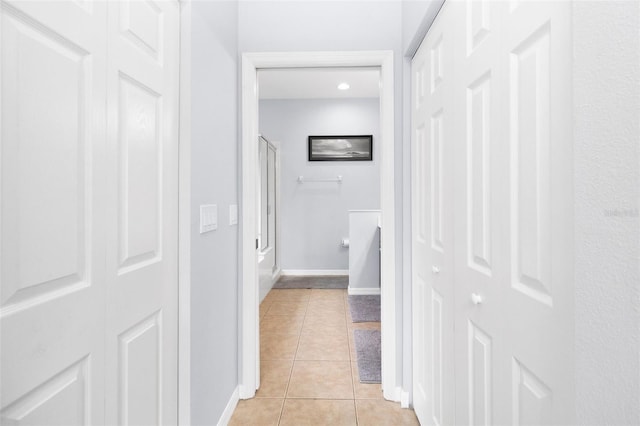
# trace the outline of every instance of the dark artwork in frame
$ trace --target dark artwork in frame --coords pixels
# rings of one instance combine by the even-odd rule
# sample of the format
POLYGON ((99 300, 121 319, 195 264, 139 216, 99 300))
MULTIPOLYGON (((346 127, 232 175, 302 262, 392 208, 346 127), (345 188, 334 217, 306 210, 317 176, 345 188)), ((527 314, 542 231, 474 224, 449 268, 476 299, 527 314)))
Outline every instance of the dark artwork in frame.
POLYGON ((372 142, 372 135, 359 135, 355 136, 308 136, 308 161, 372 161, 373 157, 372 142))

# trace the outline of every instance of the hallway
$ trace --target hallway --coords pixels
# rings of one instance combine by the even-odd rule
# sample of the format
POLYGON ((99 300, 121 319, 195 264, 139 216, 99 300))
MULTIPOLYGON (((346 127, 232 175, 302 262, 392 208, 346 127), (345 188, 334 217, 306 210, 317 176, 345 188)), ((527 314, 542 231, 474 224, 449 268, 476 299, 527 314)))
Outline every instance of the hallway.
POLYGON ((383 400, 380 384, 363 384, 359 382, 353 336, 353 330, 357 328, 380 328, 380 323, 352 323, 349 315, 346 290, 308 289, 275 289, 270 291, 260 306, 261 360, 261 385, 254 399, 240 401, 231 420, 230 425, 418 425, 417 420, 412 410, 401 409, 399 404, 383 400))

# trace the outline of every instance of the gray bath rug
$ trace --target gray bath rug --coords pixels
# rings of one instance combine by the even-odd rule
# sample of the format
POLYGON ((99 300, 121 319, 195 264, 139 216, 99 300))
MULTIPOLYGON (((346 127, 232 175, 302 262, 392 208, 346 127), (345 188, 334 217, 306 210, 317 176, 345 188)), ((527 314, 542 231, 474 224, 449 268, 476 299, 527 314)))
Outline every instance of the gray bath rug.
POLYGON ((360 382, 365 383, 381 383, 381 332, 378 330, 363 330, 355 329, 354 336, 360 382))
POLYGON ((351 316, 354 323, 361 322, 379 322, 381 317, 380 299, 380 295, 350 295, 348 299, 351 316))
POLYGON ((348 286, 348 276, 282 276, 273 286, 274 289, 346 289, 348 286))

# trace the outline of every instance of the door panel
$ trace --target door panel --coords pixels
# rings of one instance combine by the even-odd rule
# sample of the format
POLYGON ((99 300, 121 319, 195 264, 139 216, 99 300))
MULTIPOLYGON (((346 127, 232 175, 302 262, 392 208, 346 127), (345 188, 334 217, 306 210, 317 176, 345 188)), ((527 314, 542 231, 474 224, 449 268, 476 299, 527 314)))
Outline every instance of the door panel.
POLYGON ((433 25, 429 36, 422 43, 413 61, 413 84, 416 89, 412 99, 412 147, 413 157, 412 180, 412 192, 413 229, 417 231, 413 238, 413 255, 414 369, 414 406, 417 416, 423 424, 450 424, 454 422, 453 327, 453 287, 452 178, 452 164, 451 122, 447 121, 447 115, 451 105, 450 99, 446 96, 452 77, 451 35, 445 31, 449 22, 449 7, 446 3, 433 25))
POLYGON ((509 165, 510 204, 509 249, 509 286, 505 293, 504 308, 511 320, 505 330, 506 353, 512 366, 512 400, 511 420, 516 424, 573 424, 572 396, 573 392, 573 302, 571 245, 573 224, 572 219, 572 154, 571 65, 567 58, 571 57, 571 7, 569 2, 552 2, 535 5, 523 3, 512 8, 504 30, 503 53, 509 59, 505 66, 509 74, 509 118, 506 131, 510 152, 509 165))
POLYGON ((430 305, 428 298, 431 278, 428 271, 429 266, 432 262, 431 243, 431 227, 430 218, 427 212, 430 208, 430 193, 427 189, 429 184, 427 122, 427 110, 426 101, 429 84, 429 64, 427 40, 425 39, 412 61, 412 152, 413 156, 412 171, 412 227, 414 231, 412 237, 412 267, 413 363, 413 391, 414 409, 420 422, 426 425, 429 417, 429 402, 431 391, 427 372, 428 362, 427 357, 430 333, 428 319, 430 305))
POLYGON ((455 206, 456 216, 455 242, 456 300, 456 419, 459 424, 479 425, 510 424, 507 407, 511 400, 508 390, 510 361, 504 351, 505 339, 504 292, 508 277, 508 248, 505 227, 509 220, 508 149, 505 138, 505 80, 504 57, 501 53, 501 30, 508 4, 501 2, 470 2, 456 3, 457 15, 465 24, 456 39, 455 60, 457 65, 455 73, 456 83, 452 92, 455 104, 454 112, 459 124, 456 128, 455 206))
POLYGON ((1 2, 1 110, 0 277, 0 424, 176 424, 177 418, 177 207, 178 3, 173 1, 92 2, 84 1, 30 2, 1 2))
POLYGON ((550 141, 549 134, 550 107, 549 78, 549 27, 545 24, 522 42, 511 52, 510 59, 510 114, 511 130, 510 134, 511 146, 511 232, 513 253, 511 257, 512 287, 527 296, 547 305, 552 306, 550 283, 550 251, 549 160, 550 141))
POLYGON ((110 308, 107 313, 107 383, 106 418, 108 424, 175 424, 177 420, 177 229, 178 136, 177 127, 178 28, 179 8, 176 1, 122 1, 109 8, 109 64, 107 74, 108 138, 109 142, 108 169, 110 185, 108 189, 110 229, 107 245, 107 298, 110 308))
POLYGON ((155 312, 151 316, 136 324, 118 337, 119 386, 118 391, 120 402, 118 424, 126 425, 161 424, 162 413, 160 405, 163 397, 162 381, 162 373, 163 355, 161 351, 161 342, 163 333, 161 312, 155 312))
POLYGON ((492 343, 492 338, 475 324, 469 320, 468 325, 468 341, 467 345, 468 367, 468 414, 469 424, 478 425, 492 425, 492 410, 494 389, 492 384, 493 380, 492 369, 493 358, 492 343))
POLYGON ((2 410, 2 421, 14 425, 48 425, 53 423, 63 425, 82 425, 90 423, 91 406, 87 397, 91 391, 89 384, 88 358, 84 358, 45 382, 2 410))
POLYGON ((0 5, 1 25, 1 116, 0 282, 0 424, 99 424, 103 421, 104 379, 104 335, 94 332, 104 329, 104 246, 103 181, 96 175, 104 149, 104 116, 106 37, 106 4, 83 5, 75 3, 4 2, 0 5))
POLYGON ((570 424, 573 418, 572 355, 571 224, 571 71, 570 4, 566 2, 514 2, 469 1, 446 2, 412 62, 413 78, 413 217, 414 321, 414 399, 418 416, 425 424, 570 424), (454 329, 455 389, 455 420, 437 416, 441 396, 447 397, 446 365, 440 370, 440 353, 447 355, 447 332, 454 329), (447 254, 455 253, 449 267, 438 267, 448 264, 447 254), (428 275, 427 265, 437 266, 428 275), (455 313, 447 318, 447 309, 455 313))
POLYGON ((87 84, 91 77, 92 69, 88 68, 89 54, 70 40, 61 37, 49 28, 41 28, 38 23, 7 7, 3 15, 3 33, 5 108, 4 125, 7 136, 4 146, 3 178, 12 189, 4 194, 5 204, 16 206, 4 219, 8 234, 3 232, 8 266, 3 269, 2 310, 20 310, 40 300, 51 298, 52 293, 86 287, 87 245, 85 222, 89 207, 87 195, 91 182, 86 178, 91 168, 84 162, 90 153, 90 139, 85 131, 90 117, 91 91, 87 84), (47 113, 54 105, 58 107, 55 115, 47 113), (60 167, 51 167, 52 162, 60 167), (39 264, 38 268, 28 266, 39 264))
POLYGON ((120 126, 118 134, 119 156, 118 202, 119 274, 124 274, 162 260, 161 248, 162 236, 161 191, 162 183, 160 179, 162 141, 159 128, 161 96, 146 87, 140 82, 123 74, 119 75, 119 114, 118 118, 120 126))
MULTIPOLYGON (((456 228, 456 330, 470 323, 474 339, 456 338, 457 349, 468 353, 468 359, 457 356, 457 417, 469 419, 469 424, 571 424, 571 406, 556 398, 556 392, 568 397, 571 380, 570 339, 571 308, 566 304, 554 306, 554 293, 569 297, 566 286, 557 292, 551 286, 552 245, 563 247, 555 253, 559 264, 570 265, 565 236, 551 232, 552 217, 569 227, 570 196, 567 192, 570 138, 571 117, 566 102, 570 81, 558 79, 556 88, 552 84, 552 63, 559 77, 567 75, 565 56, 570 54, 568 35, 560 30, 554 40, 550 30, 569 26, 567 2, 514 6, 501 2, 483 2, 482 42, 475 44, 469 42, 479 33, 473 25, 467 25, 458 40, 456 86, 454 93, 456 112, 461 117, 457 150, 458 164, 464 164, 457 174, 456 209, 468 218, 456 228), (478 387, 478 340, 480 335, 483 347, 490 348, 491 360, 487 366, 489 386, 478 387), (557 105, 557 128, 551 125, 551 104, 557 105), (558 150, 556 170, 551 164, 551 144, 558 150), (479 404, 488 408, 484 419, 478 416, 479 404), (567 198, 551 198, 554 187, 567 198)), ((469 23, 479 7, 474 1, 458 4, 469 23)), ((565 270, 556 277, 568 277, 565 270)))

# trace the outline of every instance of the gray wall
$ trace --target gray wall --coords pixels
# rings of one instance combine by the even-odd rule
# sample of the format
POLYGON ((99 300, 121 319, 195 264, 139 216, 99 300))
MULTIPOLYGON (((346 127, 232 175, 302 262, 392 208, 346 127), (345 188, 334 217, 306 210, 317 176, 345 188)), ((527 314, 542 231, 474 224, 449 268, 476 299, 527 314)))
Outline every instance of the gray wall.
POLYGON ((238 226, 229 227, 228 206, 237 203, 238 182, 237 91, 238 80, 237 41, 237 3, 228 1, 193 1, 192 6, 192 177, 192 235, 191 251, 192 257, 191 322, 192 326, 191 371, 192 425, 211 425, 217 422, 238 383, 237 264, 238 226), (218 230, 199 235, 199 204, 218 204, 218 230))
POLYGON ((347 99, 319 100, 262 100, 259 107, 260 131, 267 139, 279 142, 281 187, 280 212, 280 267, 285 270, 348 270, 348 250, 340 247, 340 240, 349 236, 347 211, 353 209, 380 209, 379 116, 379 99, 347 99), (373 161, 359 162, 308 162, 307 137, 311 135, 360 135, 373 134, 373 161), (325 179, 343 175, 343 183, 309 183, 299 184, 296 179, 300 175, 310 178, 325 179))
POLYGON ((574 112, 575 240, 576 419, 578 424, 640 424, 640 198, 640 38, 638 32, 640 25, 640 3, 636 2, 576 2, 573 7, 574 71, 574 112))
MULTIPOLYGON (((239 5, 239 52, 284 51, 313 51, 390 50, 394 51, 395 139, 395 159, 396 211, 396 291, 398 323, 396 344, 397 376, 401 377, 403 364, 411 364, 411 353, 402 353, 402 339, 403 285, 402 256, 403 250, 410 244, 410 240, 403 241, 402 214, 403 202, 403 156, 402 121, 403 114, 402 67, 403 62, 402 39, 402 3, 398 1, 241 1, 239 5)), ((400 380, 395 385, 402 386, 400 380)))

